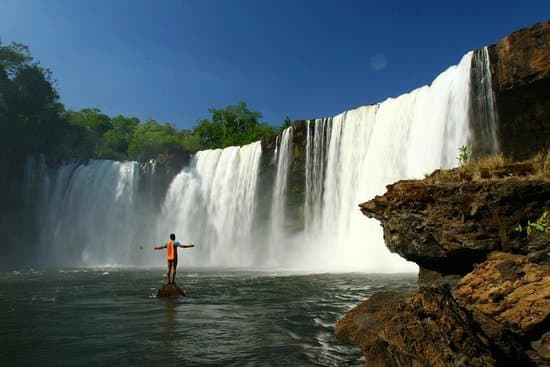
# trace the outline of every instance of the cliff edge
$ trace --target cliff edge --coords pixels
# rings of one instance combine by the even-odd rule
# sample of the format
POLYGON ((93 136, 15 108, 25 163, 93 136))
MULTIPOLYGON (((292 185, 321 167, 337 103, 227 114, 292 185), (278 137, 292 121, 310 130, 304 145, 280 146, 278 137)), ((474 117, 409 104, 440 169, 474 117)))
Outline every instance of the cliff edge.
POLYGON ((361 210, 366 216, 378 219, 383 227, 385 242, 391 251, 419 264, 419 290, 415 293, 386 292, 375 295, 348 313, 336 326, 336 336, 343 340, 360 345, 369 367, 382 366, 548 366, 550 362, 550 212, 550 151, 525 162, 508 164, 501 157, 489 157, 453 170, 435 172, 422 180, 404 180, 388 186, 386 193, 360 205, 361 210))

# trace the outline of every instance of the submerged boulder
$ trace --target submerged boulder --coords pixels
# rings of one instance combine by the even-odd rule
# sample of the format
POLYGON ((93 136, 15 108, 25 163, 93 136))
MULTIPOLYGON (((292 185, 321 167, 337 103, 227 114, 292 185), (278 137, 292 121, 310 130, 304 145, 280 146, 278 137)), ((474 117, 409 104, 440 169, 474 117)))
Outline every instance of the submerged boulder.
POLYGON ((175 284, 164 284, 157 292, 157 298, 173 298, 184 297, 188 296, 186 291, 175 284))

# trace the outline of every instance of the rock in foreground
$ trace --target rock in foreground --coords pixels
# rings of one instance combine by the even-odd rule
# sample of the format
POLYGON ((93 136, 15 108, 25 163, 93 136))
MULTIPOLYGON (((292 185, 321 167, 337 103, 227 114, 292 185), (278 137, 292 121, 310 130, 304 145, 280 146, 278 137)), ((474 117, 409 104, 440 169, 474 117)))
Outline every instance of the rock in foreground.
POLYGON ((157 294, 157 298, 172 298, 185 297, 187 296, 187 292, 175 284, 165 284, 158 290, 157 294))
POLYGON ((335 330, 337 338, 360 345, 368 367, 404 366, 465 366, 488 367, 497 366, 494 354, 489 343, 476 329, 466 312, 453 300, 447 287, 434 288, 429 291, 425 289, 415 294, 407 292, 385 292, 376 294, 344 316, 338 323, 335 330))
POLYGON ((335 331, 338 338, 360 346, 369 367, 384 366, 404 367, 427 366, 455 367, 462 366, 496 367, 505 366, 550 366, 550 220, 546 219, 550 208, 550 151, 526 162, 510 164, 494 157, 447 171, 438 171, 422 180, 406 180, 387 186, 387 192, 360 206, 363 213, 381 221, 387 248, 420 265, 419 290, 414 294, 388 292, 376 294, 346 314, 336 325, 335 331))

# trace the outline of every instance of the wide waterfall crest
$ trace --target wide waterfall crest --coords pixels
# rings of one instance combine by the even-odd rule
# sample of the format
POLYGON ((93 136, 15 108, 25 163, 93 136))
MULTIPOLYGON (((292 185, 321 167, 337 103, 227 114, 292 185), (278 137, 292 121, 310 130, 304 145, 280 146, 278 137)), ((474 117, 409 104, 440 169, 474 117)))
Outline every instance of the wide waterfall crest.
MULTIPOLYGON (((243 146, 197 152, 188 166, 161 178, 154 163, 141 165, 136 162, 91 161, 86 164, 67 164, 50 169, 41 160, 34 160, 28 165, 27 182, 33 195, 29 199, 38 216, 40 258, 47 264, 82 265, 162 265, 164 257, 151 251, 152 246, 166 241, 169 233, 175 232, 179 241, 198 245, 183 253, 179 261, 192 266, 287 268, 304 271, 358 271, 381 272, 416 271, 416 266, 389 252, 384 244, 379 223, 362 216, 357 205, 384 192, 386 185, 401 179, 419 178, 437 168, 449 168, 457 165, 458 148, 471 140, 471 87, 478 84, 471 69, 473 55, 470 51, 461 61, 438 76, 432 84, 374 105, 360 107, 329 118, 310 120, 301 128, 289 127, 277 139, 275 152, 262 152, 262 142, 256 142, 243 146)), ((491 109, 492 97, 486 96, 482 103, 491 109)), ((483 90, 488 92, 492 89, 486 85, 483 90)))

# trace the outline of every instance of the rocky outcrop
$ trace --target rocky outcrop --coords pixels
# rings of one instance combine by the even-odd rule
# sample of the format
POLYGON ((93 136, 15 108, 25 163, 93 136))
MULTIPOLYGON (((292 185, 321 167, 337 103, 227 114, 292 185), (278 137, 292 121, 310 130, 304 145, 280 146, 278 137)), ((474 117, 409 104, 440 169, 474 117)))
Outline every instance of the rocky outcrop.
POLYGON ((442 366, 496 366, 496 358, 483 334, 477 331, 466 311, 462 309, 450 295, 447 287, 435 288, 430 292, 419 292, 410 296, 405 292, 388 292, 376 294, 368 300, 348 313, 338 324, 335 331, 337 337, 361 345, 368 367, 442 366))
POLYGON ((453 291, 453 297, 460 306, 471 314, 476 323, 482 330, 503 353, 520 360, 523 356, 525 347, 532 345, 533 350, 525 350, 525 357, 535 362, 539 359, 549 361, 548 352, 550 345, 548 338, 543 338, 543 332, 547 335, 549 331, 550 293, 550 264, 540 264, 534 263, 524 256, 500 252, 493 252, 487 261, 476 266, 475 270, 458 281, 453 291), (538 343, 538 348, 533 347, 538 343))
POLYGON ((187 296, 187 292, 175 284, 171 283, 172 284, 164 284, 157 292, 157 298, 174 298, 185 297, 187 296))
POLYGON ((498 137, 501 149, 506 155, 524 159, 550 145, 550 120, 549 116, 550 104, 550 22, 543 22, 511 34, 495 44, 488 47, 488 51, 491 64, 492 81, 499 124, 498 129, 498 137))
POLYGON ((359 206, 363 213, 380 221, 384 230, 384 238, 389 249, 420 265, 419 289, 415 294, 395 292, 377 294, 352 310, 336 325, 336 336, 343 340, 360 345, 368 366, 550 366, 550 224, 548 220, 528 232, 524 228, 550 209, 550 151, 545 155, 524 163, 490 165, 482 162, 447 171, 438 171, 423 180, 401 181, 387 187, 387 193, 359 206))
POLYGON ((516 225, 539 217, 546 208, 550 207, 550 186, 546 177, 534 175, 535 167, 531 164, 522 163, 503 166, 492 170, 490 179, 482 179, 482 176, 490 174, 482 168, 478 170, 457 169, 443 173, 438 171, 423 180, 401 181, 395 184, 387 186, 387 193, 359 206, 366 216, 378 219, 384 223, 384 236, 387 247, 393 251, 425 268, 445 274, 464 274, 472 270, 473 265, 485 259, 489 252, 498 250, 527 255, 540 249, 529 245, 528 238, 515 230, 516 225), (508 179, 514 175, 517 179, 508 179), (479 180, 472 179, 477 175, 479 180))

